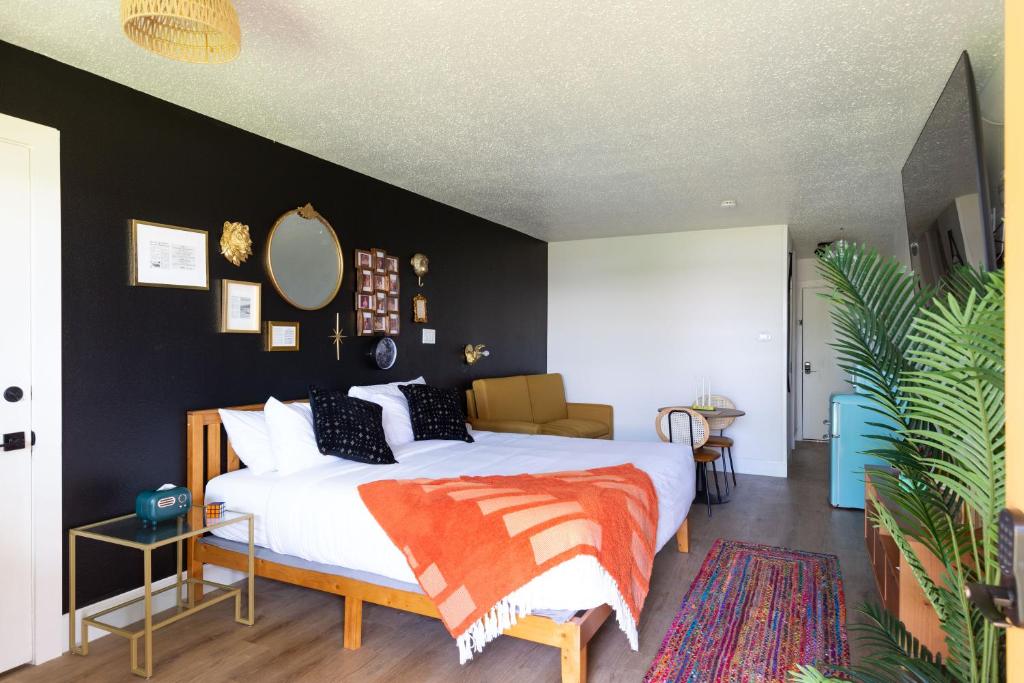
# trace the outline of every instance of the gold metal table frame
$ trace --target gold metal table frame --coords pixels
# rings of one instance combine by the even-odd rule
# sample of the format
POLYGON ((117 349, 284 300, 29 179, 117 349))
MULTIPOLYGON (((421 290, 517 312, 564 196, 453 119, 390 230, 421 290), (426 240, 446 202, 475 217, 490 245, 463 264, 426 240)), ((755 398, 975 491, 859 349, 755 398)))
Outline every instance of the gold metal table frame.
POLYGON ((192 614, 234 597, 235 601, 235 622, 246 625, 254 624, 254 582, 255 564, 254 541, 254 518, 252 514, 225 511, 221 517, 206 518, 203 506, 193 506, 188 514, 153 528, 142 527, 133 513, 69 530, 69 643, 72 654, 87 656, 89 651, 88 628, 95 627, 128 639, 130 647, 130 669, 133 674, 149 679, 153 672, 153 633, 192 614), (143 551, 144 577, 143 595, 84 617, 81 621, 81 644, 76 638, 76 540, 80 537, 136 549, 143 551), (248 572, 246 617, 242 616, 242 588, 191 577, 183 578, 183 541, 200 536, 216 528, 247 521, 248 531, 248 572), (155 591, 152 587, 152 554, 155 549, 172 544, 176 544, 176 583, 155 591), (144 617, 141 628, 133 630, 101 621, 105 616, 139 602, 144 602, 144 617), (154 622, 152 597, 171 590, 176 590, 174 614, 154 622), (138 642, 141 638, 144 648, 144 665, 139 667, 138 642), (203 595, 202 586, 214 590, 205 597, 196 598, 203 595), (182 597, 182 587, 187 587, 188 599, 182 597))

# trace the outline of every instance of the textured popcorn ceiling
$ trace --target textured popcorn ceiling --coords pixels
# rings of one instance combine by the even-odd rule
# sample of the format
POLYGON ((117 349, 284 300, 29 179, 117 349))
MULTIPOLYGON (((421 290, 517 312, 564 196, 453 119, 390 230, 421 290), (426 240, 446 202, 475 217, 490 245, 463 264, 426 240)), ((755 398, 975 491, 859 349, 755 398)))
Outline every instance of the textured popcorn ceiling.
POLYGON ((554 240, 787 222, 803 255, 818 241, 844 233, 889 249, 894 231, 905 230, 899 171, 962 48, 970 51, 979 85, 984 85, 1002 50, 1001 0, 676 0, 671 2, 406 0, 236 0, 244 39, 240 59, 218 66, 178 64, 144 52, 121 35, 117 0, 0 1, 0 38, 546 240, 554 240), (737 200, 736 210, 718 208, 726 198, 737 200))

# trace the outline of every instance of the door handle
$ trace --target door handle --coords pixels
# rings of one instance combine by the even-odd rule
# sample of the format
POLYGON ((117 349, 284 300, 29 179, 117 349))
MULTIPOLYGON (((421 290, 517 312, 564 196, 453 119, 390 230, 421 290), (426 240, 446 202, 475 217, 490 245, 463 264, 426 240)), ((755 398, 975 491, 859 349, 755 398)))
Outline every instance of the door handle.
POLYGON ((804 373, 807 374, 811 374, 812 370, 811 368, 811 364, 809 361, 805 361, 807 362, 804 362, 804 373))
POLYGON ((3 394, 4 399, 8 402, 15 403, 20 401, 24 395, 22 388, 17 386, 8 386, 5 390, 3 394))
POLYGON ((15 432, 13 433, 7 433, 2 435, 2 451, 12 451, 24 449, 26 446, 25 432, 15 432))
POLYGON ((1021 592, 1024 588, 1024 514, 1018 510, 1004 509, 999 514, 998 549, 998 556, 1001 578, 999 586, 970 583, 964 588, 967 598, 976 605, 986 618, 998 627, 1024 626, 1024 601, 1021 592))

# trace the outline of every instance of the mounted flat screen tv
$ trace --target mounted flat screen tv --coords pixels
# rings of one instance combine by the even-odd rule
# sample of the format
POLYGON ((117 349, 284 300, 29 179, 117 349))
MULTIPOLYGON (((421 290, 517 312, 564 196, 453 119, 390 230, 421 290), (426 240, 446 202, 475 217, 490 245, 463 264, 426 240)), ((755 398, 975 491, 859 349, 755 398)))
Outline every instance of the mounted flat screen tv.
POLYGON ((968 54, 963 52, 922 130, 902 170, 903 191, 912 268, 926 285, 935 284, 956 265, 965 264, 990 270, 996 268, 996 261, 989 189, 983 157, 980 118, 974 79, 968 54))

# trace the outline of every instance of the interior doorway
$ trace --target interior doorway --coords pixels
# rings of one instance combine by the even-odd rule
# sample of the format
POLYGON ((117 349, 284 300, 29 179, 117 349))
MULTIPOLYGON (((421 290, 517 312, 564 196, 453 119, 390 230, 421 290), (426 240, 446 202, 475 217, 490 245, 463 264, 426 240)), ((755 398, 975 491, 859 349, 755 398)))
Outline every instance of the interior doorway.
POLYGON ((798 373, 801 382, 800 435, 801 440, 820 441, 826 440, 829 430, 830 395, 851 390, 844 373, 837 365, 835 349, 831 346, 835 342, 834 330, 830 314, 831 302, 826 296, 832 291, 826 284, 806 285, 801 288, 801 355, 798 373))
POLYGON ((31 661, 37 663, 60 655, 62 650, 61 455, 61 279, 59 134, 56 130, 0 114, 0 292, 0 318, 5 322, 0 340, 0 479, 5 485, 0 501, 0 552, 0 672, 31 661))

